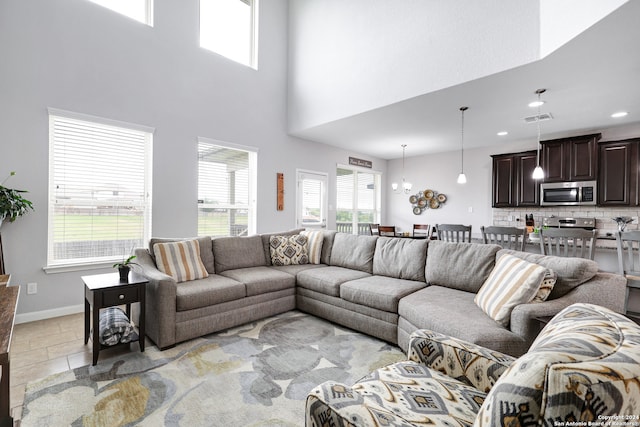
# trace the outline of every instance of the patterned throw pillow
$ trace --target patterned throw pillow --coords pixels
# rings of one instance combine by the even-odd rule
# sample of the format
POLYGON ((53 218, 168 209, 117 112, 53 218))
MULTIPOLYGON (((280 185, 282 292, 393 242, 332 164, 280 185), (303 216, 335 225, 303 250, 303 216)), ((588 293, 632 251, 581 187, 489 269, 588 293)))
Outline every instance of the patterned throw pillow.
POLYGON ((175 279, 179 283, 208 277, 208 273, 200 257, 200 248, 197 240, 189 240, 176 242, 158 243, 153 246, 157 266, 159 270, 175 279))
POLYGON ((306 264, 309 262, 307 246, 308 240, 306 236, 302 235, 280 236, 270 236, 270 250, 272 265, 278 266, 306 264))
POLYGON ((546 301, 548 297, 553 289, 558 277, 557 273, 551 269, 547 269, 543 280, 541 285, 533 299, 532 302, 541 302, 546 301))
POLYGON ((506 327, 509 325, 511 312, 515 306, 529 302, 533 299, 541 285, 547 269, 539 265, 528 262, 514 256, 505 254, 497 260, 494 268, 474 298, 474 302, 487 314, 497 322, 506 327))
POLYGON ((299 234, 308 237, 308 243, 307 245, 309 261, 310 264, 321 264, 321 257, 324 238, 324 232, 317 230, 305 230, 299 234))

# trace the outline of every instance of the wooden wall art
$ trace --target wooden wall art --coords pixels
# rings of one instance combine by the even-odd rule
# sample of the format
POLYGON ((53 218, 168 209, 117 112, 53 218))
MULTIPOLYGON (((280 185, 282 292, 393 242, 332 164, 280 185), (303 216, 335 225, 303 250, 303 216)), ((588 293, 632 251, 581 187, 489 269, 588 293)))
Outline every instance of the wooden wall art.
POLYGON ((284 177, 283 173, 277 173, 277 210, 279 211, 283 211, 284 209, 284 177))

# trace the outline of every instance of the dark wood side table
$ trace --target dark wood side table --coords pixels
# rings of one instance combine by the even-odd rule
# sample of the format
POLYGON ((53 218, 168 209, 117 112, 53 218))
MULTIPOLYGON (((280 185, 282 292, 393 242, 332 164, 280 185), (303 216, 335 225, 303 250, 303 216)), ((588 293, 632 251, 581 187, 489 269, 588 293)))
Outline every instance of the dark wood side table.
POLYGON ((0 364, 1 368, 0 379, 0 420, 11 421, 10 412, 10 348, 20 287, 18 286, 7 286, 8 282, 8 277, 6 282, 0 286, 0 364))
POLYGON ((99 317, 100 309, 126 304, 126 315, 131 318, 131 303, 140 303, 140 315, 138 323, 138 335, 131 342, 139 341, 140 350, 144 353, 145 339, 145 286, 149 281, 145 278, 132 272, 128 275, 128 282, 121 282, 118 272, 97 275, 81 276, 85 286, 85 344, 88 343, 92 324, 94 329, 93 340, 93 365, 97 364, 98 356, 101 349, 114 347, 100 344, 99 335, 99 317))

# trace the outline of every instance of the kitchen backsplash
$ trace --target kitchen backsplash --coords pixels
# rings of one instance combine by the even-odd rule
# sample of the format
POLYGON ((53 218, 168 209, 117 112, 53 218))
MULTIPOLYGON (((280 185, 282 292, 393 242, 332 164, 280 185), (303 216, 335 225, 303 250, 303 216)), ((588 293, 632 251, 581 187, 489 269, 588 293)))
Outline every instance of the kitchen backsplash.
MULTIPOLYGON (((587 217, 596 219, 597 236, 601 237, 617 231, 617 224, 612 218, 619 216, 640 217, 640 207, 630 208, 618 208, 589 206, 557 206, 559 207, 532 208, 493 208, 493 224, 497 226, 506 226, 525 227, 525 214, 533 214, 536 226, 541 226, 543 217, 557 216, 560 217, 587 217)), ((639 228, 637 221, 627 225, 626 230, 638 230, 639 228)))

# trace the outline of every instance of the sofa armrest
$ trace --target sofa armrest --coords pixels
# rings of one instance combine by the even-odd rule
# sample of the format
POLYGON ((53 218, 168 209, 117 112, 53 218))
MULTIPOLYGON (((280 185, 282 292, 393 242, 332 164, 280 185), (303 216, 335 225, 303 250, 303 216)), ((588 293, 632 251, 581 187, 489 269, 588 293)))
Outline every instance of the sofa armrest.
POLYGON ((322 427, 329 426, 352 427, 367 425, 379 425, 377 418, 382 416, 388 425, 396 427, 410 427, 414 426, 395 414, 387 408, 377 404, 371 399, 365 401, 362 395, 352 387, 339 383, 330 381, 319 385, 310 392, 306 399, 305 422, 305 427, 322 427))
POLYGON ((512 312, 510 322, 510 330, 516 334, 526 338, 528 342, 532 342, 539 333, 541 326, 540 318, 551 318, 565 308, 575 303, 589 303, 605 307, 617 312, 623 313, 626 288, 626 279, 621 275, 603 272, 598 272, 592 279, 576 287, 561 297, 548 301, 523 304, 516 306, 512 312))
POLYGON ((147 250, 143 248, 137 248, 134 253, 136 256, 136 262, 138 265, 135 270, 149 280, 146 286, 145 298, 146 317, 145 332, 157 346, 158 348, 163 349, 174 345, 176 341, 175 335, 176 325, 176 281, 172 277, 165 274, 158 270, 154 261, 147 250))
POLYGON ((484 392, 488 392, 502 374, 517 358, 455 338, 425 329, 414 331, 410 337, 408 356, 409 360, 416 362, 443 373, 450 377, 455 378, 484 392))

